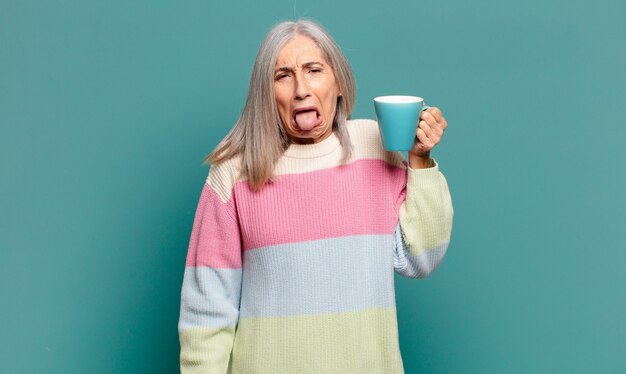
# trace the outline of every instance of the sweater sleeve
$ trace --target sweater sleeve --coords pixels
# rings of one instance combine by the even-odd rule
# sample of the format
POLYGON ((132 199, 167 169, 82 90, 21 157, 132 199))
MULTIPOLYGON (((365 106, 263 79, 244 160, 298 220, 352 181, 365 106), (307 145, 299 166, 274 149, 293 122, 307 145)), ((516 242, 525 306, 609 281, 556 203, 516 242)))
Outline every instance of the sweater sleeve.
POLYGON ((447 250, 451 235, 453 216, 453 208, 447 182, 436 161, 434 167, 423 169, 411 169, 407 165, 406 196, 400 207, 399 216, 399 222, 395 229, 395 234, 396 249, 394 253, 394 267, 396 272, 405 277, 418 278, 424 278, 437 268, 447 250))
POLYGON ((180 373, 227 373, 233 345, 236 327, 238 322, 242 272, 241 243, 236 212, 232 197, 224 202, 224 195, 219 188, 215 189, 207 181, 203 188, 195 216, 188 251, 181 293, 180 316, 178 326, 180 345, 180 373))

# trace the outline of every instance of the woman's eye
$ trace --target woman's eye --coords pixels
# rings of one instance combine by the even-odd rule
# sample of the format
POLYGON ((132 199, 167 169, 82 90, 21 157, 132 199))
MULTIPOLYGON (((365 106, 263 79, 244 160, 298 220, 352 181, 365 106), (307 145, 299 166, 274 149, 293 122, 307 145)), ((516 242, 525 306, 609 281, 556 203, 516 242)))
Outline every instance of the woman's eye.
POLYGON ((286 74, 279 74, 281 75, 277 75, 275 78, 275 80, 280 80, 285 78, 289 76, 286 74))
POLYGON ((313 68, 315 69, 311 69, 310 72, 313 73, 320 73, 321 71, 321 69, 317 68, 313 68))

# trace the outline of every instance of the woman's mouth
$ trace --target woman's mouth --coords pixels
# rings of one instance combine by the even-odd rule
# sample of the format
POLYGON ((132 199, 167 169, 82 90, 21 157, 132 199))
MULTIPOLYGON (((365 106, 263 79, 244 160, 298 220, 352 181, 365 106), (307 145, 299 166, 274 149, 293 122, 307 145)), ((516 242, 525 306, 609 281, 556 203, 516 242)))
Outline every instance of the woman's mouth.
POLYGON ((322 120, 318 110, 316 107, 310 106, 312 107, 307 107, 299 108, 294 110, 293 120, 296 128, 303 131, 309 131, 322 122, 322 120))

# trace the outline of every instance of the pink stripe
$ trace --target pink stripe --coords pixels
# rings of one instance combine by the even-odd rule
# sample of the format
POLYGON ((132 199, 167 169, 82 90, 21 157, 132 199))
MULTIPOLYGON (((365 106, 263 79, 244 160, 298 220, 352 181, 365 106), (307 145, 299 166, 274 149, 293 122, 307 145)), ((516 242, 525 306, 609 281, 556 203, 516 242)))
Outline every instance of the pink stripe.
POLYGON ((237 183, 234 188, 244 249, 251 249, 271 245, 352 235, 373 234, 392 234, 397 221, 399 208, 405 196, 406 170, 389 164, 380 159, 363 159, 347 165, 307 173, 282 175, 276 183, 271 183, 257 193, 252 192, 244 181, 237 183))
POLYGON ((242 268, 240 237, 234 208, 234 204, 232 199, 225 204, 220 200, 219 195, 205 182, 200 198, 195 215, 186 261, 186 266, 203 266, 217 268, 242 268))

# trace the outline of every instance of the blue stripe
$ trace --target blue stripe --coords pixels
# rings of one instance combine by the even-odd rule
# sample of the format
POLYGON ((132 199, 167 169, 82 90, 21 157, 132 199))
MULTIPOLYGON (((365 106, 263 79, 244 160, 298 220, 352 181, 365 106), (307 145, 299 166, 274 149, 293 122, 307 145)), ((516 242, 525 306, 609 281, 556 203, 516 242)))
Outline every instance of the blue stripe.
POLYGON ((394 233, 396 244, 396 250, 394 256, 394 267, 396 272, 403 276, 413 278, 423 278, 427 276, 435 270, 443 259, 449 245, 449 241, 445 242, 434 248, 425 250, 418 255, 412 255, 409 250, 407 245, 402 235, 400 225, 397 225, 394 233))
POLYGON ((214 327, 218 328, 230 326, 234 327, 238 320, 242 269, 216 269, 208 267, 186 267, 182 286, 180 316, 178 327, 179 332, 194 327, 214 327))
POLYGON ((240 317, 281 316, 342 312, 375 307, 395 307, 393 255, 394 239, 392 235, 359 235, 264 247, 244 252, 243 280, 240 317))

